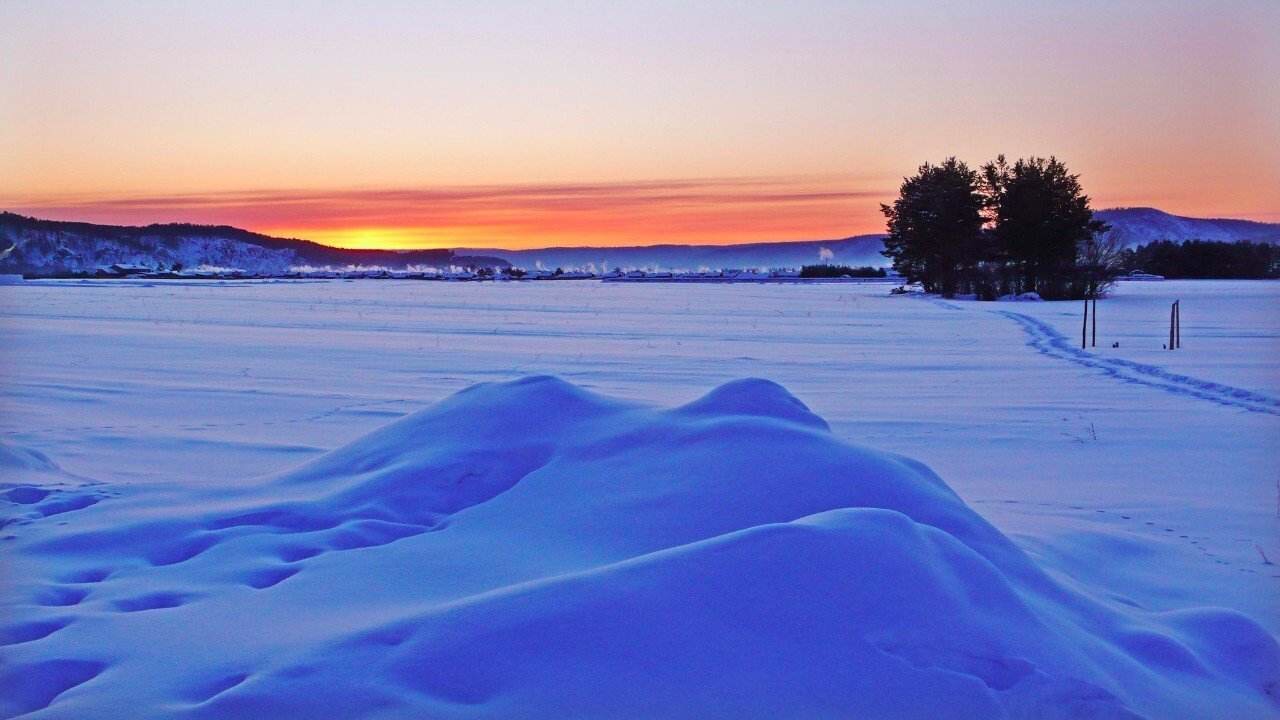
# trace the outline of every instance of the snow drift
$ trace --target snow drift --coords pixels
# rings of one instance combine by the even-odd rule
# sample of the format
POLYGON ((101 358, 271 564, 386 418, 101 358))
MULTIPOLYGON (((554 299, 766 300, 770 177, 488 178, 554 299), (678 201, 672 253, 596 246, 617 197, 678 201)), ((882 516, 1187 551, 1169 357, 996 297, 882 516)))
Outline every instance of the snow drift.
POLYGON ((992 718, 1273 717, 1280 709, 1280 647, 1266 631, 1240 613, 1207 608, 1160 614, 1095 598, 1046 573, 918 462, 844 443, 784 388, 764 380, 734 381, 681 408, 657 409, 609 400, 552 377, 506 383, 478 385, 283 475, 213 493, 80 487, 40 456, 7 449, 3 461, 25 470, 6 486, 9 584, 0 643, 0 716, 62 717, 817 717, 992 718), (96 499, 54 519, 30 510, 48 481, 63 500, 96 499))

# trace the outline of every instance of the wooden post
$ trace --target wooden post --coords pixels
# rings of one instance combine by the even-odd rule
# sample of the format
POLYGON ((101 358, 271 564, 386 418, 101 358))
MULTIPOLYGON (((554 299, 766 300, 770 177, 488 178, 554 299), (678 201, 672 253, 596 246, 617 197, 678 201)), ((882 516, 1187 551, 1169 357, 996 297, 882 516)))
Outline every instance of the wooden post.
POLYGON ((1175 325, 1175 347, 1180 349, 1181 345, 1180 340, 1180 329, 1181 325, 1180 308, 1180 299, 1175 302, 1175 316, 1176 320, 1175 325))
POLYGON ((1091 335, 1091 347, 1096 347, 1096 332, 1097 326, 1096 321, 1097 317, 1096 294, 1092 301, 1092 312, 1091 335))
POLYGON ((1169 334, 1168 349, 1171 350, 1175 349, 1174 341, 1175 337, 1176 302, 1171 304, 1170 317, 1169 334))
POLYGON ((1089 311, 1089 303, 1087 297, 1084 301, 1084 311, 1082 323, 1082 335, 1081 346, 1083 350, 1086 346, 1086 335, 1088 327, 1089 311))

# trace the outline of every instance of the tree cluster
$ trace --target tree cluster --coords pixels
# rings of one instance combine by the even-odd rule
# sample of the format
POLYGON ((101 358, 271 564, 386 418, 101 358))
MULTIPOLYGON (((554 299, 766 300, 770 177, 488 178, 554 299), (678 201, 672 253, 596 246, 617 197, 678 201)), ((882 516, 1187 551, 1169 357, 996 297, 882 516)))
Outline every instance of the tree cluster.
POLYGON ((1125 271, 1139 270, 1172 278, 1259 279, 1280 278, 1280 247, 1266 243, 1189 240, 1179 243, 1166 240, 1147 244, 1123 252, 1121 260, 1125 271))
POLYGON ((926 163, 902 183, 898 198, 890 205, 881 205, 889 227, 884 254, 892 260, 894 268, 911 282, 920 282, 927 291, 949 296, 965 293, 989 300, 1000 295, 1035 292, 1047 299, 1094 297, 1102 293, 1120 272, 1120 249, 1102 236, 1108 226, 1095 219, 1077 177, 1054 157, 1020 159, 1011 165, 1001 156, 976 171, 952 157, 937 165, 926 163))
POLYGON ((882 278, 886 276, 886 271, 882 268, 868 266, 856 267, 841 265, 820 264, 803 266, 800 272, 800 278, 837 278, 841 277, 858 278, 882 278))

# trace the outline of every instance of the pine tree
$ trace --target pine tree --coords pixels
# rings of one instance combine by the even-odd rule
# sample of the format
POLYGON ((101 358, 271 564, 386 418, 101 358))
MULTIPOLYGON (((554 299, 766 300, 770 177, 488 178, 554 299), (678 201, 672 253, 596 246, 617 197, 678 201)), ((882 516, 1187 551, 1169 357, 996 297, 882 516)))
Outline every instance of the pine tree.
POLYGON ((982 185, 995 253, 1011 272, 1011 292, 1035 291, 1046 298, 1083 297, 1090 282, 1082 279, 1078 261, 1082 252, 1097 249, 1094 237, 1107 229, 1106 224, 1093 219, 1088 197, 1084 195, 1076 175, 1070 173, 1065 164, 1053 157, 1020 159, 1010 167, 1002 156, 982 167, 982 185))
POLYGON ((948 297, 971 286, 977 266, 984 258, 982 223, 983 196, 979 193, 977 173, 969 169, 966 164, 951 157, 939 165, 923 164, 914 177, 904 179, 898 199, 891 205, 880 206, 887 220, 888 236, 883 254, 892 259, 894 269, 906 277, 909 282, 921 282, 927 292, 937 292, 948 297))

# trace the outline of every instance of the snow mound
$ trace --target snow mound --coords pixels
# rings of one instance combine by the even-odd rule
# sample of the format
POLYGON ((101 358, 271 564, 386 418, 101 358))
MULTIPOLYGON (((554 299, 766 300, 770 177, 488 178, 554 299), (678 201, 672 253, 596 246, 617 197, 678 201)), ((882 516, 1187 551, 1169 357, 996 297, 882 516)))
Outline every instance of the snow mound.
POLYGON ((1018 294, 1008 294, 1000 296, 997 300, 1007 302, 1043 302, 1043 298, 1037 293, 1033 291, 1029 291, 1018 294))
POLYGON ((60 471, 58 467, 44 454, 34 450, 14 446, 4 443, 0 443, 0 467, 7 472, 21 471, 51 473, 60 471))
POLYGON ((44 454, 37 451, 0 442, 0 528, 30 523, 35 520, 87 507, 99 502, 106 494, 88 483, 65 472, 44 454))
POLYGON ((767 380, 750 378, 727 383, 715 389, 705 396, 676 410, 677 414, 688 417, 742 416, 771 417, 829 431, 826 421, 814 414, 801 402, 779 385, 767 380))
POLYGON ((260 717, 1011 717, 1273 717, 1280 708, 1280 645, 1240 613, 1206 608, 1159 614, 1090 597, 1050 576, 918 462, 841 442, 802 402, 766 380, 733 381, 682 407, 658 409, 606 399, 554 377, 475 386, 291 471, 235 490, 126 492, 68 517, 67 523, 29 522, 9 545, 17 576, 0 640, 0 717, 260 717))

